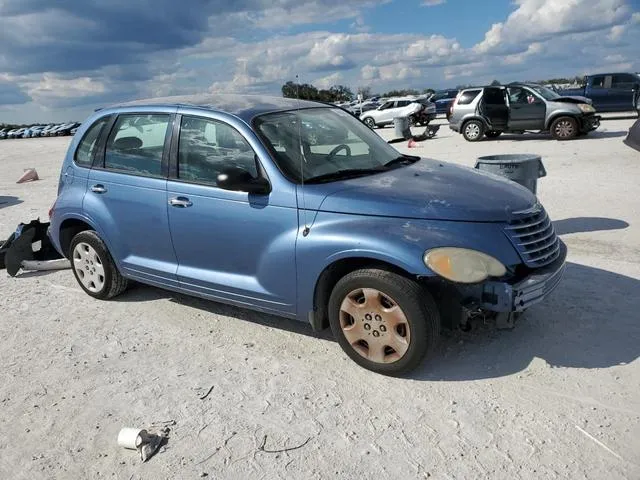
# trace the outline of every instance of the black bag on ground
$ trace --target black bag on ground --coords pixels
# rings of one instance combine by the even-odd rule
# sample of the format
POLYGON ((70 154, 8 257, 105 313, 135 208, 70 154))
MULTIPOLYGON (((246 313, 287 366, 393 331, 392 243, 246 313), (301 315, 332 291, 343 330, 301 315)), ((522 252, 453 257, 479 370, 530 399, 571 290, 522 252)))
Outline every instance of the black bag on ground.
POLYGON ((22 267, 22 261, 27 260, 37 260, 41 261, 58 259, 62 257, 54 248, 47 234, 49 223, 43 223, 38 220, 34 220, 27 224, 20 223, 16 230, 0 248, 0 268, 6 268, 9 275, 14 276, 19 272, 22 267), (40 242, 39 248, 33 244, 40 242))
POLYGON ((624 141, 626 145, 640 152, 640 118, 630 127, 628 135, 624 141))

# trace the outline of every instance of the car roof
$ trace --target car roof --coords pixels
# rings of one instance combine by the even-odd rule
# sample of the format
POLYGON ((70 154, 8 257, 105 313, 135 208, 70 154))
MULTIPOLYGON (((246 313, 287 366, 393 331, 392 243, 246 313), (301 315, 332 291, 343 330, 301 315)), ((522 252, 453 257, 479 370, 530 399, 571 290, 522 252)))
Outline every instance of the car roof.
POLYGON ((192 95, 174 96, 145 99, 113 105, 108 108, 158 106, 170 108, 180 106, 195 107, 213 111, 226 113, 238 117, 247 122, 262 114, 303 108, 328 107, 329 105, 324 103, 273 96, 259 95, 219 94, 206 94, 202 95, 192 95))

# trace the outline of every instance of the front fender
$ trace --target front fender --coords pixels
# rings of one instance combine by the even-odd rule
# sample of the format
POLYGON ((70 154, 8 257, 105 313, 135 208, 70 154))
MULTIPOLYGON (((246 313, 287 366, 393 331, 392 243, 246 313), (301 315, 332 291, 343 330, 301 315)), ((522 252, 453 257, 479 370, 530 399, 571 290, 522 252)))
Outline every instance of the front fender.
POLYGON ((307 313, 313 310, 313 299, 316 285, 323 271, 335 262, 351 258, 360 260, 367 259, 388 263, 414 276, 435 276, 433 272, 424 265, 423 258, 425 251, 437 247, 457 247, 474 249, 495 257, 507 266, 521 263, 519 256, 503 232, 502 225, 495 223, 456 222, 355 215, 320 212, 316 217, 306 237, 299 237, 296 248, 296 257, 299 292, 297 310, 300 319, 305 321, 307 313))

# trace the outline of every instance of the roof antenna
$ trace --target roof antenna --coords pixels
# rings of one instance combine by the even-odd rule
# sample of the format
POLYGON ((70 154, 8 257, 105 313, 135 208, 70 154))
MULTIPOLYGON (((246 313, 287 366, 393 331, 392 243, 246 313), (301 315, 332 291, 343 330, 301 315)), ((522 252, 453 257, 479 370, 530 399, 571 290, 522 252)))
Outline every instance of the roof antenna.
MULTIPOLYGON (((297 125, 298 127, 298 135, 300 159, 301 179, 301 192, 303 212, 304 226, 302 234, 304 238, 309 235, 310 229, 307 222, 307 216, 306 203, 304 189, 304 166, 307 162, 302 142, 301 125, 302 122, 300 117, 298 117, 297 125)), ((298 106, 298 111, 299 113, 301 108, 300 97, 300 90, 299 77, 296 73, 296 99, 298 106)))

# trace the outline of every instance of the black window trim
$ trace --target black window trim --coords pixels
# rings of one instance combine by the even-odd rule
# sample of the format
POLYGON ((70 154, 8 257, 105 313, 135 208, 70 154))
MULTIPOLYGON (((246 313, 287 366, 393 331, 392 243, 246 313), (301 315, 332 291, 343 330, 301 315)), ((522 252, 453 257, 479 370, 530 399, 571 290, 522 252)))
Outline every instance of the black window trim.
POLYGON ((95 159, 99 152, 101 145, 102 137, 106 128, 109 127, 111 120, 111 113, 97 118, 85 132, 77 145, 73 155, 72 162, 75 167, 81 168, 92 169, 94 165, 95 159), (86 165, 82 165, 77 162, 77 157, 80 147, 87 136, 91 131, 95 125, 106 119, 106 123, 102 125, 99 133, 96 139, 96 145, 89 161, 86 165))
MULTIPOLYGON (((236 131, 245 141, 254 153, 254 159, 256 163, 256 168, 259 178, 262 177, 271 183, 266 171, 262 165, 260 157, 243 134, 235 127, 224 120, 203 115, 186 114, 178 113, 175 116, 172 132, 171 144, 169 149, 170 153, 168 167, 168 179, 173 182, 199 186, 231 192, 234 190, 223 189, 211 181, 198 181, 179 178, 179 147, 182 119, 186 117, 224 124, 236 131)), ((238 191, 235 193, 241 193, 248 194, 247 192, 238 191)))
POLYGON ((177 114, 172 112, 154 111, 130 111, 117 113, 113 116, 107 126, 101 133, 99 148, 95 155, 93 165, 93 169, 102 170, 127 175, 147 178, 162 179, 167 179, 168 175, 169 152, 173 131, 173 123, 177 114), (111 134, 119 118, 123 116, 142 116, 144 115, 165 115, 169 117, 167 128, 165 134, 161 164, 161 171, 160 175, 148 175, 131 171, 105 167, 106 147, 107 141, 111 134))

